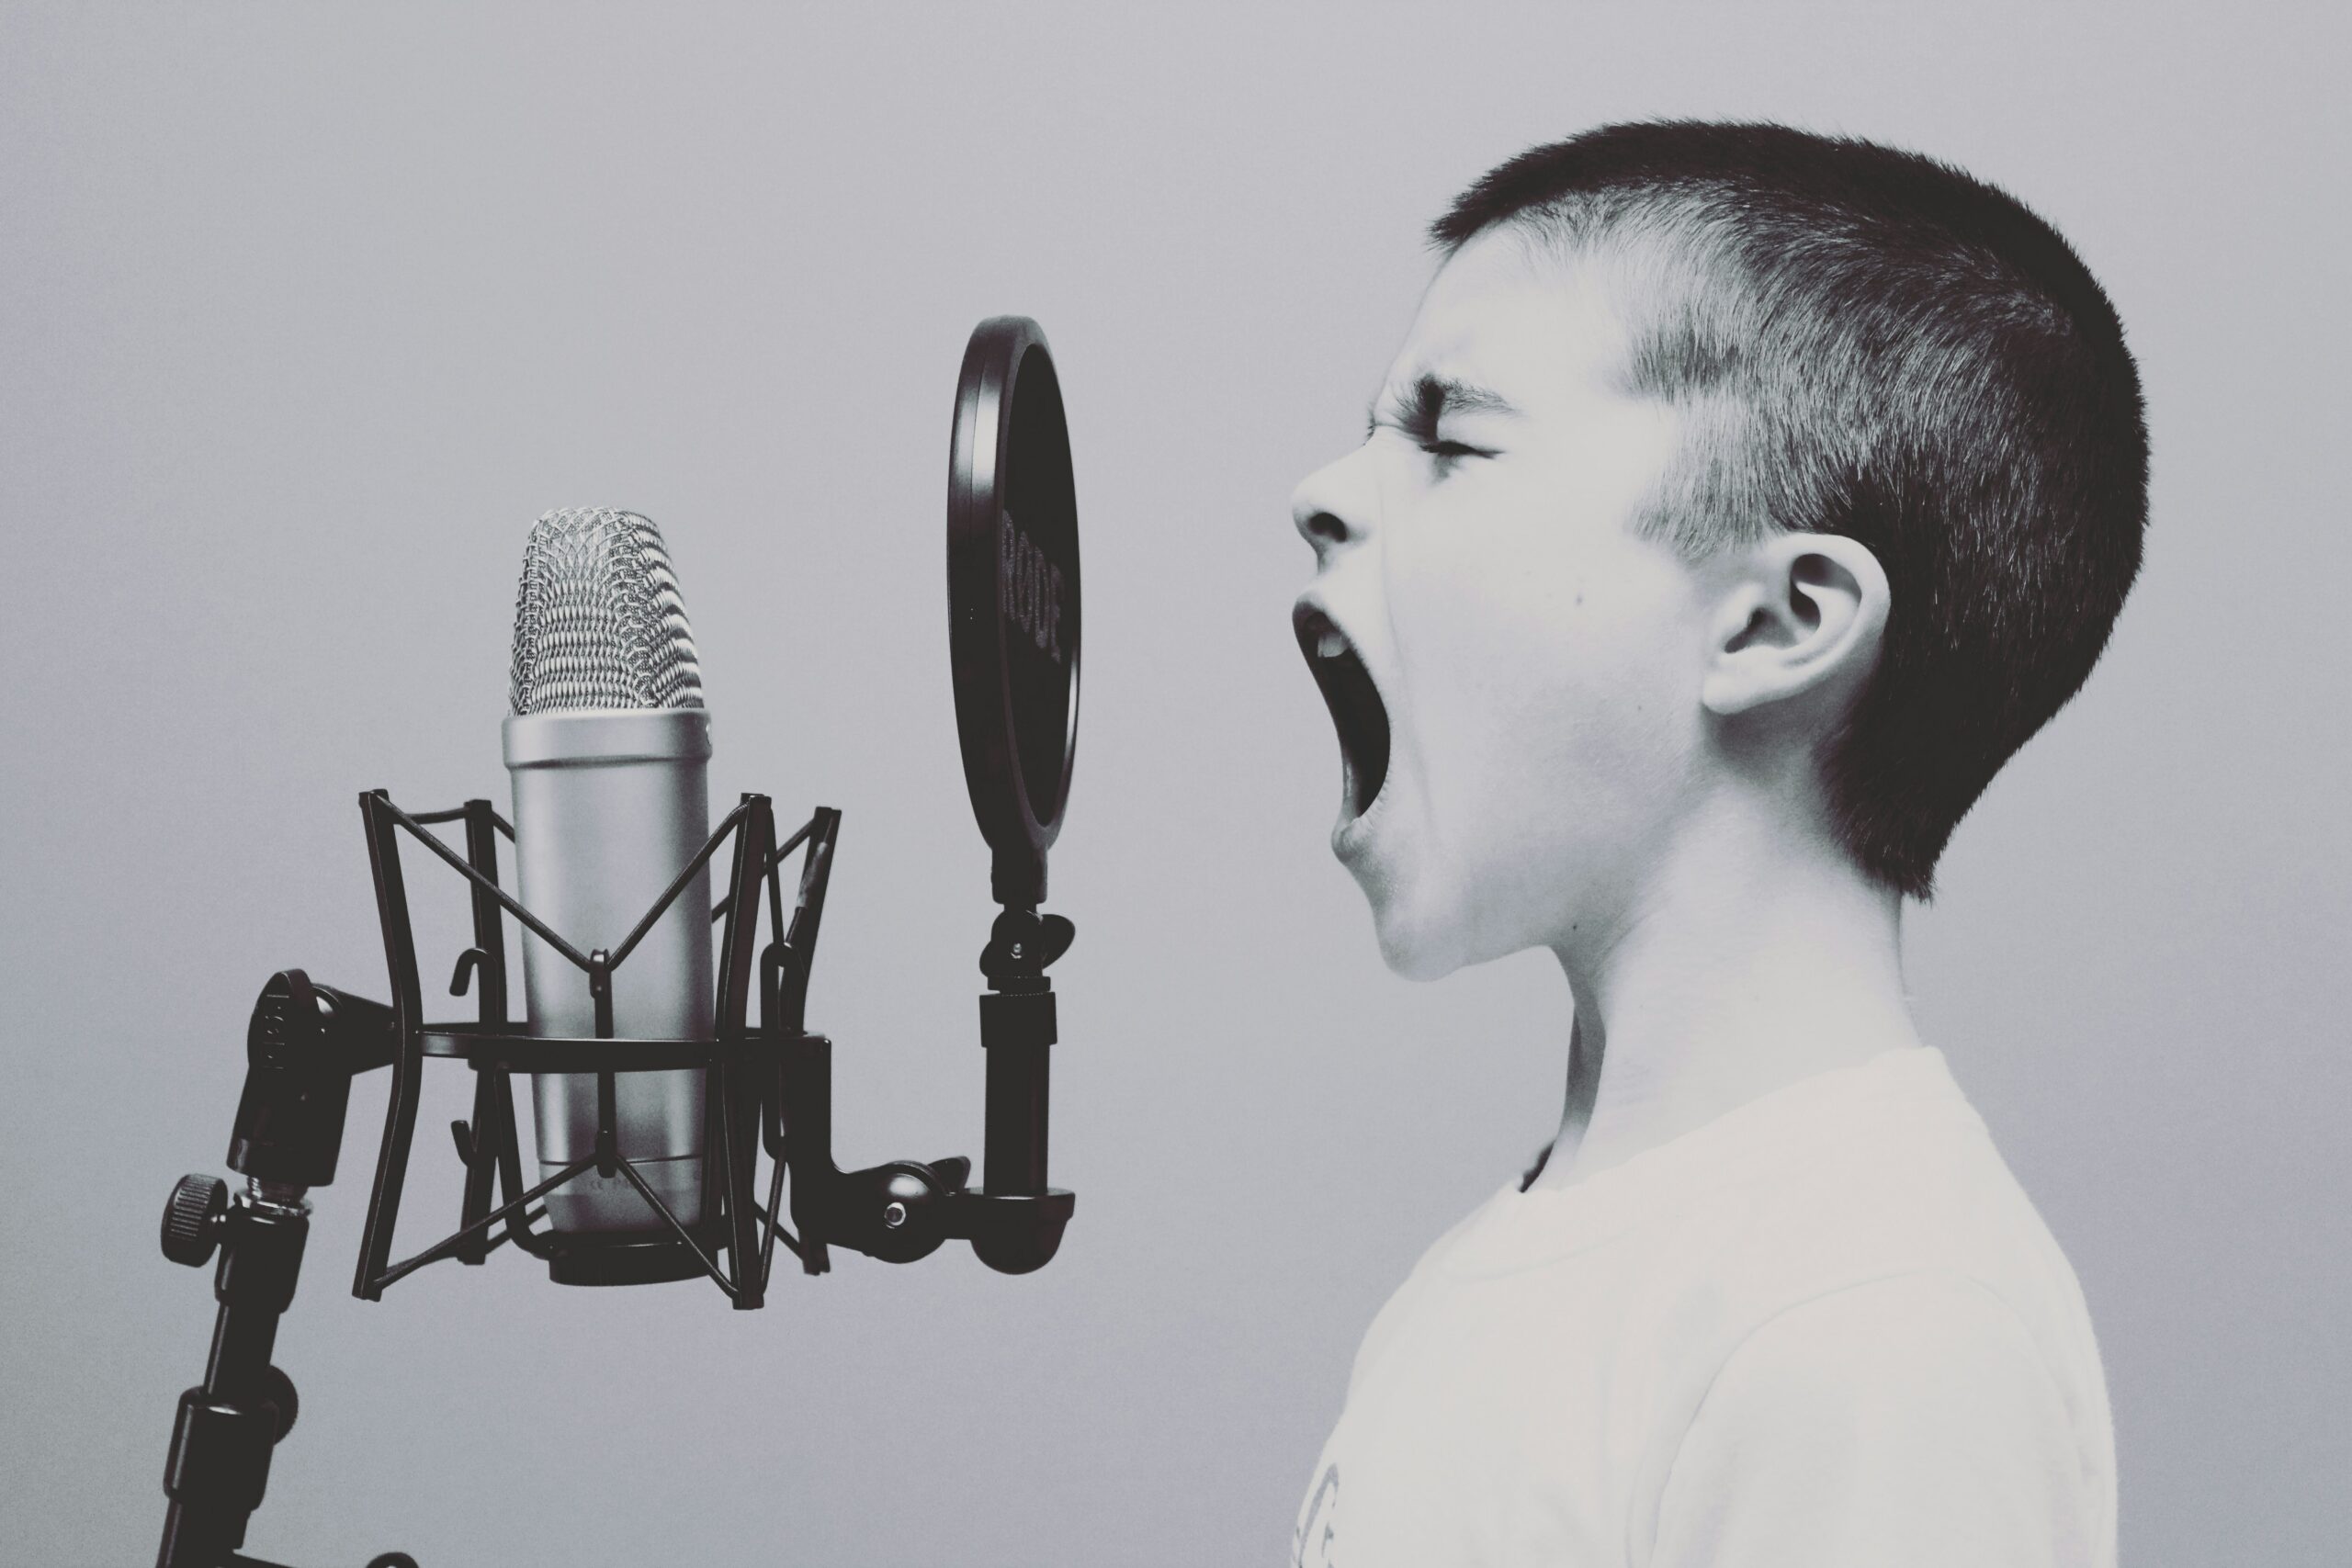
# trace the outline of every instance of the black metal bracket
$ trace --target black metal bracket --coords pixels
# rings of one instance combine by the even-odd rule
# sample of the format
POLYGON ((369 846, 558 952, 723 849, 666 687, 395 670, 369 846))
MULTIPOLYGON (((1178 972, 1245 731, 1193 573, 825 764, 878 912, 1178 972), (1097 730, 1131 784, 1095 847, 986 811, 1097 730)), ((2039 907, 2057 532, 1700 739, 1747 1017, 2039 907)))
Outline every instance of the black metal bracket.
POLYGON ((984 1188, 969 1187, 970 1159, 899 1160, 844 1173, 832 1159, 831 1041, 805 1029, 808 989, 842 815, 825 807, 779 846, 767 797, 748 794, 627 938, 612 950, 579 953, 498 886, 495 833, 513 830, 480 799, 456 810, 411 818, 379 791, 361 795, 394 999, 383 1014, 394 1081, 354 1291, 366 1300, 444 1256, 477 1263, 507 1240, 544 1260, 562 1282, 628 1283, 705 1275, 743 1310, 762 1305, 779 1240, 811 1275, 828 1271, 836 1245, 888 1261, 912 1261, 959 1237, 1000 1271, 1030 1272, 1055 1256, 1075 1197, 1046 1186, 1047 1060, 1056 1034, 1055 998, 1044 971, 1071 945, 1072 922, 1020 907, 1000 913, 982 957, 981 1041, 989 1051, 984 1188), (710 1041, 612 1039, 611 976, 694 876, 732 838, 729 889, 711 915, 720 924, 716 1037, 710 1041), (671 1213, 616 1146, 616 1074, 685 1066, 710 1073, 705 1190, 717 1194, 717 1212, 695 1223, 671 1213), (428 1057, 463 1057, 478 1073, 475 1117, 451 1129, 469 1177, 459 1231, 397 1263, 390 1254, 413 1134, 417 1083, 428 1057), (453 990, 471 980, 480 1004, 471 1026, 424 1023, 398 841, 404 831, 467 878, 473 901, 474 942, 458 958, 453 990), (511 1074, 554 1069, 596 1073, 599 1124, 594 1155, 529 1188, 523 1187, 511 1074), (533 1039, 507 1017, 503 917, 510 915, 583 971, 596 1018, 594 1040, 533 1039), (663 1233, 627 1239, 534 1231, 531 1203, 588 1170, 627 1178, 661 1221, 663 1233), (462 860, 424 829, 462 818, 469 849, 462 860), (797 848, 804 854, 788 915, 780 864, 797 848), (755 1198, 757 1155, 770 1158, 764 1203, 755 1198), (762 901, 772 940, 753 956, 762 901), (794 1233, 781 1222, 788 1174, 794 1233))
MULTIPOLYGON (((752 1196, 761 1091, 754 1062, 775 1055, 773 1038, 747 1025, 761 887, 766 885, 772 930, 782 911, 778 864, 805 841, 820 897, 837 812, 823 811, 780 846, 767 796, 747 794, 617 946, 582 953, 503 889, 497 878, 496 835, 514 833, 483 799, 453 810, 411 817, 379 790, 360 795, 391 987, 392 1084, 353 1292, 369 1301, 414 1270, 448 1256, 474 1264, 508 1241, 547 1262, 552 1278, 566 1283, 638 1283, 705 1275, 743 1311, 762 1305, 775 1240, 798 1245, 752 1196), (711 1040, 622 1040, 613 1037, 612 976, 711 859, 733 843, 727 895, 711 918, 720 923, 717 1034, 711 1040), (715 1212, 689 1217, 673 1213, 617 1147, 616 1075, 682 1067, 705 1069, 712 1086, 704 1171, 715 1212), (440 1055, 465 1059, 477 1075, 474 1117, 451 1127, 467 1178, 459 1230, 410 1258, 393 1262, 390 1246, 403 1191, 424 1062, 440 1055), (466 1025, 425 1022, 399 840, 404 832, 467 879, 472 901, 474 942, 458 957, 451 988, 477 990, 477 1019, 466 1025), (549 1069, 594 1073, 599 1122, 593 1153, 538 1183, 524 1187, 511 1075, 549 1069), (585 974, 596 1033, 587 1042, 534 1038, 508 1017, 503 919, 509 915, 585 974), (588 1172, 628 1179, 661 1226, 648 1235, 584 1235, 535 1230, 533 1203, 588 1172), (426 829, 434 823, 464 819, 468 831, 463 859, 426 829)), ((805 994, 805 954, 797 980, 805 994)))
MULTIPOLYGON (((334 1180, 354 1077, 387 1066, 392 1077, 353 1291, 364 1300, 444 1258, 476 1266, 510 1241, 567 1283, 630 1283, 707 1276, 742 1311, 762 1306, 779 1239, 810 1275, 827 1272, 835 1245, 890 1262, 912 1262, 961 1237, 993 1269, 1025 1273, 1053 1258, 1075 1204, 1072 1193, 1046 1186, 1046 1057, 1056 1037, 1054 998, 1044 973, 1075 934, 1069 920, 1016 907, 999 915, 982 958, 981 1040, 989 1054, 985 1188, 971 1190, 968 1157, 894 1161, 844 1173, 831 1158, 831 1042, 804 1028, 808 989, 841 816, 827 807, 779 845, 767 797, 747 794, 632 932, 616 948, 581 953, 498 885, 497 840, 514 833, 486 800, 413 817, 378 790, 360 796, 393 1000, 389 1006, 283 971, 265 984, 247 1028, 248 1067, 228 1156, 249 1187, 233 1198, 215 1177, 185 1177, 164 1213, 165 1257, 198 1267, 218 1253, 218 1319, 205 1382, 181 1398, 164 1482, 170 1504, 158 1568, 271 1568, 238 1550, 265 1489, 271 1453, 295 1419, 294 1385, 269 1359, 278 1319, 291 1300, 308 1225, 307 1189, 334 1180), (694 877, 732 839, 729 890, 710 917, 720 925, 716 1036, 675 1041, 613 1038, 610 976, 694 877), (616 1075, 684 1067, 708 1072, 705 1184, 717 1211, 691 1221, 673 1213, 616 1145, 616 1075), (449 1125, 465 1177, 458 1230, 398 1263, 390 1257, 426 1061, 463 1059, 476 1075, 472 1114, 449 1125), (476 1018, 463 1024, 426 1022, 398 841, 405 832, 467 879, 473 941, 456 959, 449 991, 474 994, 476 1018), (512 1075, 551 1070, 596 1074, 599 1125, 594 1151, 545 1180, 525 1187, 512 1075), (509 1018, 503 919, 509 915, 583 971, 595 1007, 592 1039, 536 1038, 509 1018), (580 1236, 536 1228, 541 1197, 593 1169, 627 1178, 665 1227, 651 1236, 580 1236), (786 919, 780 864, 805 846, 796 897, 786 919), (427 829, 455 820, 466 826, 462 858, 427 829), (761 1150, 771 1161, 764 1204, 752 1195, 761 1150), (754 953, 761 903, 773 940, 754 953), (797 1235, 781 1222, 786 1175, 797 1235)), ((401 1553, 386 1553, 370 1568, 414 1568, 401 1553)))
POLYGON ((972 1161, 962 1156, 925 1163, 904 1159, 845 1173, 834 1164, 831 1147, 831 1042, 798 1030, 797 996, 780 984, 767 1020, 788 1033, 766 1131, 772 1154, 790 1168, 794 1222, 800 1231, 804 1270, 814 1275, 828 1269, 827 1244, 845 1246, 883 1260, 907 1263, 927 1256, 948 1239, 968 1239, 983 1262, 1003 1273, 1033 1272, 1054 1258, 1075 1206, 1074 1193, 1047 1186, 1048 1062, 1057 1033, 1054 997, 1044 970, 1069 948, 1076 933, 1070 920, 1014 907, 999 915, 979 964, 991 987, 980 998, 982 1044, 989 1050, 985 1132, 986 1181, 982 1190, 968 1188, 972 1161))

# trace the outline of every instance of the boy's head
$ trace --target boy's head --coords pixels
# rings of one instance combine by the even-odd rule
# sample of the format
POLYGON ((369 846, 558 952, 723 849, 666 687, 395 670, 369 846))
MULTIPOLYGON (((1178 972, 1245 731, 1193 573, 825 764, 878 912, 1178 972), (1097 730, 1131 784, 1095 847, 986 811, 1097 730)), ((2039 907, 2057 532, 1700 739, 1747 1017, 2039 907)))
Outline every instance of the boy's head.
POLYGON ((1614 126, 1524 153, 1482 177, 1432 229, 1446 256, 1377 400, 1366 445, 1303 482, 1294 510, 1322 569, 1300 609, 1300 632, 1340 726, 1351 782, 1334 846, 1371 894, 1390 962, 1420 974, 1570 936, 1547 921, 1612 920, 1728 791, 1797 804, 1850 864, 1882 887, 1924 898, 1950 831, 2002 764, 2084 682, 2139 564, 2147 459, 2137 378, 2110 304, 2062 239, 2010 197, 1927 158, 1766 125, 1614 126))

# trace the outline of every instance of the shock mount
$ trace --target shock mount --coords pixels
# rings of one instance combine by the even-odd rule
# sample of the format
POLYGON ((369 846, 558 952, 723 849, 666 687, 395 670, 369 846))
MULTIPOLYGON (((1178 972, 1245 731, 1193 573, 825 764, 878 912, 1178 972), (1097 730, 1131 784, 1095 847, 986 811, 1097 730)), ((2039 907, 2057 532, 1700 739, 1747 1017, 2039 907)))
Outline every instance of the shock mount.
MULTIPOLYGON (((369 1302, 426 1265, 450 1258, 477 1267, 507 1243, 544 1262, 557 1283, 614 1285, 707 1278, 738 1311, 763 1305, 779 1242, 808 1276, 828 1272, 834 1247, 897 1264, 916 1261, 957 1238, 1000 1272, 1028 1273, 1053 1258, 1075 1205, 1072 1192, 1047 1186, 1048 1064, 1057 1031, 1048 967, 1071 943, 1071 921, 1022 904, 1002 908, 981 955, 980 1041, 988 1051, 983 1186, 971 1188, 968 1157, 893 1161, 844 1172, 831 1151, 831 1042, 805 1029, 806 995, 842 814, 824 807, 779 844, 769 797, 747 794, 618 947, 581 953, 500 886, 497 844, 514 831, 485 798, 413 817, 378 790, 360 795, 393 1002, 387 1006, 283 970, 266 982, 248 1023, 246 1076, 227 1157, 243 1190, 205 1174, 182 1178, 165 1206, 161 1240, 165 1258, 196 1268, 217 1256, 215 1329, 203 1382, 181 1395, 164 1475, 168 1508, 158 1568, 277 1568, 241 1551, 251 1515, 263 1499, 273 1449, 295 1423, 294 1383, 271 1359, 279 1320, 293 1297, 309 1227, 309 1190, 333 1182, 354 1077, 389 1066, 392 1079, 352 1292, 369 1302), (711 913, 718 932, 717 1031, 712 1039, 614 1039, 610 976, 707 862, 731 846, 729 890, 711 913), (703 1215, 673 1213, 616 1146, 616 1075, 684 1067, 707 1072, 703 1215), (474 1071, 472 1115, 449 1127, 464 1176, 458 1228, 401 1261, 390 1258, 426 1063, 460 1060, 474 1071), (400 845, 404 834, 461 874, 469 888, 473 941, 458 957, 449 991, 476 999, 471 1021, 426 1022, 400 845), (595 1074, 599 1118, 594 1152, 526 1188, 512 1075, 555 1071, 595 1074), (508 1016, 505 919, 510 916, 580 969, 594 1002, 597 1034, 582 1040, 535 1036, 508 1016), (539 1199, 590 1172, 626 1179, 648 1205, 640 1232, 570 1234, 540 1228, 539 1199), (796 849, 803 854, 787 917, 783 868, 796 849), (431 829, 462 823, 462 856, 431 829), (768 1160, 763 1202, 757 1179, 761 1154, 768 1160), (764 904, 770 941, 756 942, 764 904)), ((414 1568, 397 1551, 373 1558, 369 1568, 414 1568)))

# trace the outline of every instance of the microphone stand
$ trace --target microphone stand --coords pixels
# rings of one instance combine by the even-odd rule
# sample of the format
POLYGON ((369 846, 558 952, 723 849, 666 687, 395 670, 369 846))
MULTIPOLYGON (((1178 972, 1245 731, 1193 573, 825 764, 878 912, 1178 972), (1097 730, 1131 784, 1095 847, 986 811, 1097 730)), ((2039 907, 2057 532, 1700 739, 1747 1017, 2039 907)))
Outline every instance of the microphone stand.
MULTIPOLYGON (((157 1568, 281 1568, 242 1552, 251 1515, 262 1501, 273 1451, 296 1420, 295 1385, 271 1360, 279 1320, 294 1294, 309 1226, 308 1190, 333 1181, 354 1077, 389 1065, 394 1077, 353 1293, 368 1301, 425 1264, 453 1257, 471 1266, 510 1240, 567 1283, 628 1283, 707 1275, 740 1310, 761 1306, 777 1239, 814 1275, 830 1270, 829 1243, 891 1262, 913 1262, 956 1237, 1000 1272, 1032 1272, 1055 1256, 1075 1203, 1070 1191, 1046 1187, 1047 1060, 1057 1035, 1053 992, 1044 971, 1071 945, 1072 922, 1036 911, 1043 883, 1006 902, 982 954, 981 1042, 988 1050, 984 1188, 968 1190, 969 1159, 902 1160, 843 1173, 831 1157, 831 1041, 804 1030, 806 993, 841 813, 826 807, 779 847, 766 797, 749 795, 639 923, 643 934, 729 835, 737 835, 730 892, 712 916, 722 920, 718 1038, 709 1041, 614 1040, 609 1019, 610 974, 637 939, 582 960, 599 1011, 596 1040, 532 1040, 507 1021, 502 912, 560 942, 497 885, 494 832, 507 829, 486 800, 412 818, 372 791, 361 796, 396 1002, 389 1006, 282 971, 265 984, 248 1026, 246 1075, 228 1156, 244 1190, 202 1173, 181 1178, 165 1209, 160 1240, 166 1259, 199 1268, 218 1254, 216 1324, 204 1381, 180 1397, 164 1481, 169 1503, 157 1568), (704 1066, 711 1073, 707 1158, 716 1213, 689 1224, 666 1208, 616 1147, 614 1075, 704 1066), (429 1058, 463 1058, 477 1074, 474 1117, 451 1128, 466 1173, 461 1229, 404 1261, 389 1261, 423 1068, 429 1058), (460 957, 450 991, 476 990, 479 1018, 471 1026, 424 1022, 394 829, 409 833, 469 880, 475 940, 460 957), (511 1073, 587 1069, 600 1077, 597 1152, 524 1190, 511 1073), (531 1229, 545 1192, 605 1163, 632 1180, 671 1237, 578 1250, 579 1239, 531 1229), (743 1027, 762 891, 774 940, 759 957, 759 1028, 743 1027), (786 925, 778 864, 806 843, 798 899, 786 925), (763 1145, 774 1163, 765 1206, 752 1197, 753 1149, 763 1145), (468 853, 460 859, 424 829, 462 819, 468 853), (782 1183, 788 1173, 797 1237, 778 1222, 782 1183), (645 1256, 653 1246, 673 1248, 686 1262, 675 1269, 645 1256), (491 1208, 493 1181, 507 1201, 491 1208)), ((405 1552, 375 1556, 367 1568, 418 1568, 405 1552)))
MULTIPOLYGON (((164 1481, 169 1505, 157 1568, 277 1568, 241 1552, 251 1515, 263 1497, 274 1447, 294 1425, 298 1405, 295 1385, 270 1359, 279 1321, 293 1297, 309 1227, 307 1188, 332 1180, 353 1077, 390 1064, 394 1050, 389 1009, 311 983, 300 969, 273 976, 256 1004, 248 1033, 248 1071, 231 1145, 231 1165, 247 1174, 247 1186, 233 1196, 220 1178, 189 1174, 178 1182, 164 1211, 160 1243, 168 1260, 199 1268, 219 1250, 214 1292, 219 1306, 204 1381, 180 1397, 164 1481)), ((407 1554, 390 1551, 372 1559, 368 1568, 417 1568, 407 1554)))

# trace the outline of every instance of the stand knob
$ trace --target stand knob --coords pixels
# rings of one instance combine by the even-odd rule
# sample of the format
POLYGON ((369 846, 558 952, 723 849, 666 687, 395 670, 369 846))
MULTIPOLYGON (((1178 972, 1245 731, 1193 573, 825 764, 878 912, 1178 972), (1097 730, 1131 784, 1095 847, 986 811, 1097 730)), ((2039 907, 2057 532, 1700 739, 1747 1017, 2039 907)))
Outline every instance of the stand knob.
POLYGON ((293 1427, 299 1415, 299 1400, 296 1389, 289 1377, 279 1368, 273 1364, 266 1369, 262 1380, 262 1399, 276 1412, 274 1441, 282 1441, 293 1427))
POLYGON ((190 1267, 200 1267, 209 1260, 218 1245, 220 1226, 227 1210, 228 1186, 219 1178, 199 1174, 184 1175, 174 1190, 163 1215, 160 1247, 166 1259, 190 1267))

